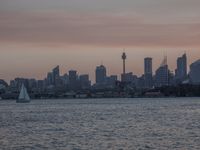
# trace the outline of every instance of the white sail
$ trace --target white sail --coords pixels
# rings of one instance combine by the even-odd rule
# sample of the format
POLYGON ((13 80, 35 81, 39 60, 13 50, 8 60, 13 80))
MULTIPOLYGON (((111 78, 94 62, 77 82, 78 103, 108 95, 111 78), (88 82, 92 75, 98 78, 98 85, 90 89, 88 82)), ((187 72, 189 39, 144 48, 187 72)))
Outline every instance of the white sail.
POLYGON ((22 85, 19 97, 18 99, 21 100, 25 100, 29 101, 30 99, 29 95, 28 95, 26 87, 25 87, 23 83, 22 85))

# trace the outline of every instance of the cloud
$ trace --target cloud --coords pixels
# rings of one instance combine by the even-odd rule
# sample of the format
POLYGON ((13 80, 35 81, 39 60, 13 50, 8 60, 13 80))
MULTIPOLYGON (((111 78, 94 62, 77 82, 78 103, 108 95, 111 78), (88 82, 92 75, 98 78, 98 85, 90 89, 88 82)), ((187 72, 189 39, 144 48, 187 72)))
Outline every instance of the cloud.
POLYGON ((51 12, 42 13, 40 12, 29 12, 25 13, 19 12, 9 12, 5 11, 0 13, 0 43, 21 43, 42 44, 46 45, 50 44, 61 45, 77 45, 112 46, 151 47, 186 46, 190 47, 193 46, 200 46, 200 23, 196 22, 182 23, 175 23, 171 22, 167 23, 157 22, 151 22, 147 19, 143 17, 129 14, 125 15, 121 13, 116 14, 110 13, 109 14, 103 13, 83 13, 51 12))

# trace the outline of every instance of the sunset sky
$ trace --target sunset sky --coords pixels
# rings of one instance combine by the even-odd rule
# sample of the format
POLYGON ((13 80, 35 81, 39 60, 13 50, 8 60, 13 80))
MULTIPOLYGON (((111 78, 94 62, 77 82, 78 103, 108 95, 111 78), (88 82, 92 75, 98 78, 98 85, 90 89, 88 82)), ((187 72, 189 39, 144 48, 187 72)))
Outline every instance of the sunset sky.
POLYGON ((95 67, 103 63, 107 68, 108 75, 115 74, 120 74, 122 70, 121 54, 124 48, 127 55, 127 72, 132 72, 137 75, 143 74, 143 59, 148 56, 153 58, 153 69, 155 71, 163 59, 164 55, 168 55, 168 63, 171 70, 176 69, 176 58, 186 52, 188 57, 188 66, 194 61, 200 58, 200 0, 0 0, 0 78, 4 79, 7 81, 16 77, 33 77, 39 79, 43 79, 48 71, 57 65, 60 65, 62 74, 71 69, 76 69, 79 74, 89 73, 91 78, 94 82, 95 67))

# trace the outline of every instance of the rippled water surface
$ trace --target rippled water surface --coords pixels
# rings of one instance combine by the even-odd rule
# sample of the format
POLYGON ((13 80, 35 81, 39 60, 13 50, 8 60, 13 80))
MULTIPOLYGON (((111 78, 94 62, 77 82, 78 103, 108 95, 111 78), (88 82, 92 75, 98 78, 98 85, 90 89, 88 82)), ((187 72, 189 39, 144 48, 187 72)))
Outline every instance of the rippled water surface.
POLYGON ((180 98, 176 99, 171 98, 169 99, 95 99, 73 100, 32 100, 32 102, 28 104, 16 104, 15 101, 0 101, 0 149, 10 150, 33 149, 37 150, 41 149, 60 150, 109 150, 124 150, 129 149, 144 150, 148 149, 169 150, 175 149, 180 150, 200 150, 200 98, 180 98))

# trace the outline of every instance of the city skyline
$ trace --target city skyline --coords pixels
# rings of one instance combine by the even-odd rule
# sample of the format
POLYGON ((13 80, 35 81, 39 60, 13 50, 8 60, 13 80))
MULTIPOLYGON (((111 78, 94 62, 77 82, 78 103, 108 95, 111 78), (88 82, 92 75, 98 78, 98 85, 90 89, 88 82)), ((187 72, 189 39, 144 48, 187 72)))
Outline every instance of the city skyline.
POLYGON ((186 53, 183 54, 176 59, 176 66, 175 73, 169 69, 167 57, 166 54, 158 67, 153 74, 152 66, 153 68, 153 59, 150 57, 145 57, 143 60, 143 65, 144 75, 138 76, 128 70, 125 69, 126 64, 125 60, 128 56, 124 51, 121 56, 122 69, 121 74, 108 74, 108 69, 101 62, 101 65, 97 65, 95 71, 95 82, 92 83, 90 79, 89 74, 80 74, 76 69, 71 69, 62 74, 58 65, 53 68, 46 73, 42 80, 39 80, 35 78, 28 78, 16 77, 7 84, 4 80, 0 79, 0 83, 1 91, 3 98, 8 99, 16 97, 16 93, 18 93, 20 88, 26 86, 29 92, 33 93, 32 97, 44 97, 48 98, 57 97, 85 97, 113 97, 111 96, 119 97, 123 96, 130 97, 128 96, 134 97, 139 95, 144 96, 149 94, 152 95, 152 92, 156 92, 153 95, 161 96, 163 92, 163 88, 166 90, 164 91, 165 95, 175 95, 179 96, 188 95, 196 95, 196 91, 200 83, 200 59, 189 64, 190 68, 187 73, 188 60, 186 53), (186 93, 183 87, 187 88, 190 92, 186 93), (171 89, 176 88, 172 91, 168 91, 167 89, 171 89), (192 87, 194 90, 191 91, 192 87), (118 77, 121 75, 121 78, 118 77))
MULTIPOLYGON (((96 64, 91 64, 91 68, 86 68, 78 67, 79 65, 81 66, 85 66, 86 65, 81 63, 79 64, 51 64, 50 68, 43 69, 39 69, 42 68, 40 67, 45 65, 41 64, 41 66, 34 66, 34 63, 29 65, 33 65, 35 70, 37 70, 36 72, 27 70, 19 67, 13 66, 16 69, 21 71, 17 72, 18 75, 6 76, 6 72, 2 71, 0 75, 2 79, 4 79, 8 82, 16 77, 29 78, 35 78, 39 80, 44 78, 44 77, 48 71, 58 65, 60 66, 60 70, 61 74, 65 74, 67 72, 72 69, 77 70, 77 73, 82 74, 89 74, 92 83, 95 83, 95 67, 102 64, 107 67, 107 74, 110 75, 117 74, 119 79, 123 71, 123 67, 120 55, 121 55, 121 53, 117 56, 113 56, 111 60, 101 61, 94 63, 96 64), (114 61, 112 63, 112 61, 114 57, 114 61), (115 62, 117 62, 117 67, 115 63, 115 62), (39 70, 40 72, 37 71, 39 70)), ((137 56, 140 57, 136 59, 140 60, 138 59, 141 57, 139 64, 135 62, 134 61, 134 60, 130 57, 134 55, 134 53, 125 53, 128 55, 127 58, 126 63, 127 69, 126 67, 126 72, 133 72, 134 75, 140 76, 144 74, 144 58, 149 57, 153 59, 152 63, 153 67, 152 65, 153 74, 155 74, 156 69, 160 66, 164 57, 164 56, 168 56, 163 52, 161 56, 161 58, 156 59, 156 57, 146 56, 145 56, 143 52, 144 57, 142 58, 141 56, 137 56)), ((177 56, 173 55, 174 60, 172 61, 168 61, 168 63, 169 69, 174 73, 177 66, 176 61, 176 59, 186 52, 187 51, 183 51, 177 56)), ((195 60, 190 59, 190 53, 186 53, 188 57, 188 62, 187 67, 189 70, 189 65, 193 63, 194 61, 199 59, 199 55, 198 57, 197 55, 195 60)), ((130 50, 126 50, 126 51, 133 52, 130 50)), ((42 62, 45 64, 46 66, 46 62, 42 62)), ((5 64, 4 63, 0 65, 0 66, 5 64)), ((91 61, 89 60, 87 59, 87 61, 91 61)), ((13 71, 11 70, 9 69, 9 71, 13 71)), ((75 54, 74 57, 76 57, 75 54)), ((169 60, 170 56, 168 59, 169 60)), ((30 59, 32 58, 27 58, 30 59)))
POLYGON ((131 0, 133 1, 126 0, 122 1, 118 0, 67 0, 59 0, 55 2, 54 0, 17 0, 0 0, 0 71, 0 77, 7 81, 17 76, 26 77, 35 77, 38 79, 42 79, 48 70, 52 68, 56 65, 60 65, 62 73, 73 68, 77 70, 82 74, 89 73, 93 82, 95 79, 94 68, 102 62, 109 70, 108 74, 121 74, 121 63, 119 60, 122 50, 125 49, 128 56, 126 69, 137 75, 143 74, 143 58, 148 57, 152 57, 154 61, 153 68, 154 72, 159 65, 164 55, 168 55, 168 62, 170 70, 175 70, 176 66, 176 58, 186 51, 189 65, 200 57, 200 41, 199 43, 200 32, 199 9, 200 1, 192 0, 168 0, 167 2, 164 0, 131 0))
POLYGON ((119 149, 170 149, 200 149, 199 135, 200 119, 200 8, 200 0, 0 0, 0 126, 0 149, 47 149, 51 150, 58 149, 69 149, 73 150, 86 149, 119 149))
MULTIPOLYGON (((118 80, 122 80, 122 76, 124 71, 124 66, 123 62, 122 55, 126 55, 126 59, 128 57, 129 59, 129 55, 123 51, 123 52, 120 59, 120 57, 118 57, 118 60, 121 64, 118 69, 120 69, 120 72, 115 74, 116 73, 112 73, 108 67, 106 67, 110 65, 107 65, 102 62, 96 65, 93 69, 93 73, 91 76, 90 72, 81 72, 78 70, 74 68, 66 69, 66 67, 63 71, 63 67, 60 67, 60 64, 55 65, 46 72, 45 73, 42 77, 38 79, 38 78, 33 76, 29 77, 21 76, 16 76, 11 79, 7 80, 5 79, 7 78, 0 78, 3 79, 9 83, 12 80, 16 78, 21 78, 34 79, 41 80, 45 79, 46 76, 47 78, 50 72, 49 72, 53 67, 53 72, 58 72, 56 73, 58 76, 67 74, 72 71, 76 71, 77 75, 90 75, 88 76, 92 83, 92 84, 97 83, 97 78, 95 68, 97 69, 102 66, 103 68, 104 66, 106 70, 105 74, 105 78, 106 76, 108 77, 113 75, 117 75, 118 80)), ((144 71, 139 74, 139 75, 132 70, 126 69, 125 74, 133 73, 133 75, 135 75, 138 77, 142 77, 142 75, 146 75, 145 71, 146 72, 148 73, 149 72, 145 69, 150 69, 149 71, 151 72, 152 70, 151 76, 153 76, 156 74, 156 70, 160 69, 158 68, 164 65, 163 64, 163 63, 167 65, 170 71, 171 72, 173 73, 175 78, 178 78, 176 77, 177 73, 176 70, 179 69, 179 64, 178 60, 183 57, 187 57, 187 53, 183 53, 177 57, 175 61, 174 59, 175 64, 174 65, 176 66, 175 69, 171 69, 169 66, 168 62, 168 58, 167 55, 163 55, 163 58, 160 59, 163 60, 159 62, 156 67, 154 65, 155 63, 153 58, 149 56, 143 58, 142 61, 142 68, 139 68, 144 71), (149 58, 150 60, 152 62, 149 62, 149 58), (148 62, 148 66, 146 66, 147 64, 148 62)), ((190 70, 189 69, 190 65, 195 62, 189 63, 187 62, 188 58, 184 58, 186 59, 185 68, 186 66, 186 74, 188 74, 190 70)), ((129 62, 125 62, 126 66, 129 66, 128 63, 129 62)), ((56 78, 56 76, 55 75, 53 78, 54 82, 56 78)), ((198 60, 200 60, 199 58, 198 60)))

